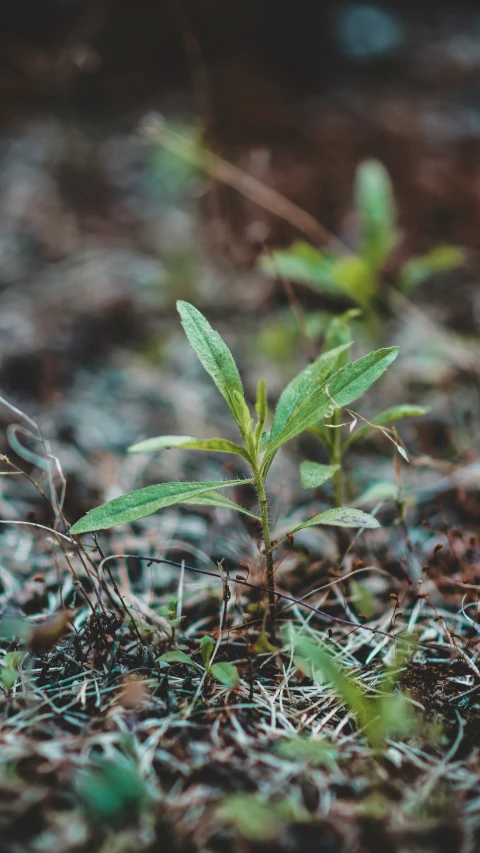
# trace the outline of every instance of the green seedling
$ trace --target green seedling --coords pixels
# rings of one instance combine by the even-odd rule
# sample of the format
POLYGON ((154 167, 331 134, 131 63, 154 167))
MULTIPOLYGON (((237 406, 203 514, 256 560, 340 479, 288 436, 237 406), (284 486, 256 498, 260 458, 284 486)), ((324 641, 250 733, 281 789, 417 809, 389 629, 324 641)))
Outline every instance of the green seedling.
POLYGON ((406 695, 394 688, 399 673, 411 655, 412 647, 408 647, 409 653, 399 652, 393 664, 384 671, 379 688, 380 695, 369 696, 358 682, 334 656, 320 640, 316 644, 290 629, 289 643, 294 654, 294 661, 298 668, 314 680, 320 680, 331 685, 339 700, 352 712, 370 745, 376 749, 380 749, 388 736, 410 736, 418 727, 418 718, 406 695))
POLYGON ((113 749, 111 756, 94 758, 91 766, 80 771, 75 781, 75 786, 78 798, 88 819, 105 831, 118 828, 127 821, 136 818, 146 810, 152 799, 148 786, 133 758, 113 749))
POLYGON ((159 662, 172 663, 183 663, 194 667, 200 673, 208 678, 212 677, 220 683, 228 687, 237 688, 240 682, 238 671, 234 665, 228 662, 211 663, 212 658, 215 648, 214 640, 208 635, 204 635, 200 645, 200 649, 204 666, 203 667, 191 659, 186 653, 179 649, 167 652, 159 657, 159 662))
MULTIPOLYGON (((324 446, 328 456, 329 464, 321 464, 309 461, 302 462, 300 468, 301 481, 304 488, 309 489, 318 488, 333 477, 336 507, 343 503, 344 483, 343 461, 345 453, 357 442, 365 439, 378 432, 389 439, 403 457, 407 460, 407 455, 394 430, 388 426, 406 417, 424 416, 430 408, 406 404, 401 404, 385 410, 368 422, 355 412, 347 410, 345 417, 348 421, 343 424, 344 418, 340 408, 335 408, 331 417, 312 425, 309 430, 314 433, 324 446), (348 435, 342 427, 348 427, 348 435)), ((348 345, 352 344, 350 322, 359 312, 353 309, 331 321, 326 334, 324 353, 346 347, 340 355, 338 363, 346 366, 350 361, 348 345)))
POLYGON ((0 681, 7 692, 11 690, 20 676, 20 667, 25 657, 26 653, 21 651, 15 651, 6 653, 0 666, 0 681))
MULTIPOLYGON (((367 160, 357 167, 354 195, 354 207, 359 232, 358 243, 355 251, 344 255, 330 251, 323 251, 303 242, 296 242, 287 250, 280 250, 260 258, 261 269, 272 278, 278 277, 304 284, 316 291, 335 297, 346 297, 362 309, 368 321, 373 321, 378 315, 379 301, 384 289, 386 265, 394 249, 398 246, 400 237, 396 224, 396 213, 393 189, 387 170, 378 160, 367 160)), ((421 256, 412 258, 401 267, 394 278, 394 286, 404 294, 408 293, 432 275, 462 266, 465 262, 465 253, 456 246, 445 245, 435 248, 421 256)))
MULTIPOLYGON (((226 401, 241 438, 241 444, 222 438, 199 439, 189 436, 164 436, 148 439, 130 448, 130 452, 155 452, 172 447, 235 454, 250 468, 250 478, 226 481, 161 483, 130 492, 90 511, 71 528, 70 532, 76 535, 133 522, 174 504, 195 504, 228 508, 249 515, 259 523, 262 531, 266 581, 269 593, 269 627, 272 641, 275 641, 275 588, 273 554, 278 541, 272 542, 270 532, 269 507, 266 489, 268 472, 280 448, 306 430, 334 416, 336 411, 348 405, 363 394, 385 371, 398 354, 398 347, 385 348, 370 353, 354 362, 345 364, 342 356, 349 347, 348 343, 329 349, 297 375, 285 388, 277 404, 270 430, 266 429, 268 413, 266 382, 262 379, 258 383, 254 418, 247 404, 241 379, 232 354, 220 336, 197 309, 188 303, 180 301, 177 306, 187 338, 203 366, 226 401), (220 490, 252 483, 257 495, 260 511, 257 516, 220 494, 220 490)), ((314 516, 284 534, 294 534, 304 528, 316 525, 357 528, 376 528, 380 525, 374 517, 352 507, 337 507, 314 516)))

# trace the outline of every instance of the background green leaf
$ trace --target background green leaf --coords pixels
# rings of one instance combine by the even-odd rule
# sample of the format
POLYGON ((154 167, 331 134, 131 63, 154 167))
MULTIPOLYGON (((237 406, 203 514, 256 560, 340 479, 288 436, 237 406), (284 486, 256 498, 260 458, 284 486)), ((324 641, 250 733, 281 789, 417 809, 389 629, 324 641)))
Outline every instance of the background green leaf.
POLYGON ((413 258, 402 267, 399 280, 400 287, 404 292, 408 292, 412 290, 428 278, 436 274, 444 272, 463 266, 466 261, 466 252, 459 247, 453 246, 440 246, 433 249, 422 256, 413 258))
POLYGON ((350 343, 348 342, 323 354, 299 373, 286 387, 282 393, 277 404, 273 423, 270 435, 270 441, 273 442, 288 426, 291 420, 295 418, 298 406, 303 405, 324 385, 335 369, 338 359, 345 350, 349 348, 350 343))
POLYGON ((189 436, 182 436, 164 435, 166 436, 153 437, 133 445, 128 448, 128 453, 147 452, 155 452, 163 449, 178 448, 230 453, 241 455, 248 459, 248 455, 242 446, 228 440, 221 438, 199 439, 189 436))
MULTIPOLYGON (((407 417, 423 416, 430 411, 430 407, 415 406, 407 404, 394 406, 386 410, 370 421, 371 424, 377 426, 385 426, 388 424, 407 417)), ((346 443, 348 445, 363 437, 371 428, 369 424, 363 423, 351 433, 346 443)))
POLYGON ((128 493, 91 510, 71 527, 69 532, 74 535, 109 528, 121 524, 130 523, 148 516, 163 508, 181 503, 198 495, 232 486, 241 485, 251 482, 250 480, 232 480, 230 481, 214 481, 201 483, 173 482, 153 485, 128 493))
POLYGON ((281 278, 310 286, 314 290, 338 296, 339 289, 332 277, 332 270, 337 258, 321 251, 302 241, 297 241, 288 249, 275 251, 270 255, 264 255, 260 258, 259 265, 262 271, 271 278, 281 278))
POLYGON ((361 230, 360 254, 375 269, 381 267, 398 239, 395 228, 395 206, 392 186, 389 175, 383 164, 376 160, 372 159, 360 164, 357 169, 355 183, 355 208, 360 220, 361 230))
POLYGON ((213 664, 210 669, 210 672, 217 681, 226 686, 233 688, 237 687, 239 685, 240 681, 238 672, 236 668, 233 664, 226 662, 219 662, 213 664))
POLYGON ((303 461, 300 466, 301 481, 303 488, 309 489, 314 488, 318 488, 334 475, 341 467, 340 465, 329 465, 321 464, 309 461, 303 461))
POLYGON ((217 492, 208 492, 196 497, 182 501, 182 505, 203 506, 210 506, 220 508, 230 509, 241 513, 257 521, 261 522, 261 517, 253 513, 217 492))
POLYGON ((312 526, 321 525, 337 526, 351 528, 362 528, 375 529, 381 527, 376 518, 360 510, 349 507, 338 507, 327 510, 302 523, 290 531, 293 534, 301 530, 312 526))

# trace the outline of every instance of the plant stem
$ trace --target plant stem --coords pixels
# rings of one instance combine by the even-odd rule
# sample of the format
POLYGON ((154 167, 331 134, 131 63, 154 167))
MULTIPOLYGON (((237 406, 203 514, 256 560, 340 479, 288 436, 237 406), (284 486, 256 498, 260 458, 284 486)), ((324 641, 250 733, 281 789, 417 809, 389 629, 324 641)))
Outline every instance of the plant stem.
POLYGON ((340 466, 339 470, 334 475, 334 498, 336 507, 342 506, 343 502, 343 472, 341 467, 342 461, 342 444, 340 428, 337 426, 340 421, 340 410, 336 409, 331 419, 331 423, 337 427, 332 430, 333 438, 331 447, 332 455, 332 463, 340 466))
POLYGON ((264 545, 266 564, 266 585, 268 588, 269 601, 268 616, 268 622, 271 642, 275 644, 276 638, 276 607, 275 584, 273 561, 268 513, 268 502, 262 477, 256 469, 254 473, 255 485, 260 505, 262 526, 262 533, 264 545))

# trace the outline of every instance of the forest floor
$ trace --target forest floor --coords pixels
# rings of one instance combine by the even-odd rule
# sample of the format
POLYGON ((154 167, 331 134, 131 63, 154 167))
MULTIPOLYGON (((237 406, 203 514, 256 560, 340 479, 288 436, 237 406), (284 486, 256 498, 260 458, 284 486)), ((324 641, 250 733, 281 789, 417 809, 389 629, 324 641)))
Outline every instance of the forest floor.
MULTIPOLYGON (((224 509, 176 506, 129 526, 73 542, 62 519, 72 523, 94 505, 153 482, 246 476, 240 465, 175 449, 152 458, 124 455, 131 443, 158 434, 222 435, 235 440, 223 402, 186 344, 174 300, 187 299, 202 310, 235 352, 250 403, 259 378, 266 377, 272 401, 306 362, 305 342, 284 288, 260 274, 254 263, 263 241, 286 244, 296 235, 289 224, 207 177, 176 172, 175 161, 147 145, 134 126, 40 113, 19 120, 5 137, 0 180, 0 304, 3 453, 0 499, 0 618, 26 624, 24 641, 2 640, 0 668, 0 851, 15 853, 167 851, 317 851, 337 853, 476 851, 480 844, 480 690, 478 616, 480 577, 478 427, 480 412, 478 372, 472 345, 480 324, 478 280, 478 148, 467 107, 403 90, 336 93, 300 104, 272 99, 268 81, 251 78, 256 100, 241 144, 236 139, 248 82, 234 124, 217 144, 227 159, 305 207, 348 242, 354 165, 365 155, 385 156, 397 191, 405 257, 438 242, 458 242, 471 250, 466 268, 428 281, 412 297, 416 312, 384 314, 375 341, 358 325, 357 355, 377 346, 400 344, 401 354, 389 372, 359 405, 365 418, 398 402, 429 406, 429 414, 398 427, 410 461, 394 462, 391 443, 381 437, 356 446, 346 460, 349 502, 377 512, 381 529, 338 537, 322 528, 305 530, 278 556, 277 589, 295 600, 278 602, 278 619, 326 641, 335 657, 370 697, 379 696, 400 635, 415 637, 416 648, 395 675, 417 720, 414 731, 372 745, 351 708, 321 676, 305 673, 282 638, 276 651, 262 644, 263 595, 241 583, 263 584, 262 559, 255 522, 224 509), (233 690, 199 673, 201 638, 207 633, 218 643, 215 660, 235 663, 241 684, 233 690), (368 497, 367 490, 378 482, 396 484, 401 476, 403 501, 368 497), (179 646, 194 663, 159 661, 160 656, 179 646), (322 612, 305 610, 304 599, 322 612)), ((304 458, 325 462, 313 436, 302 438, 272 466, 270 492, 273 524, 319 512, 332 502, 328 486, 313 493, 301 489, 297 465, 304 458)), ((318 320, 349 307, 300 287, 295 292, 304 312, 318 320)), ((252 509, 251 488, 239 487, 234 499, 252 509)))

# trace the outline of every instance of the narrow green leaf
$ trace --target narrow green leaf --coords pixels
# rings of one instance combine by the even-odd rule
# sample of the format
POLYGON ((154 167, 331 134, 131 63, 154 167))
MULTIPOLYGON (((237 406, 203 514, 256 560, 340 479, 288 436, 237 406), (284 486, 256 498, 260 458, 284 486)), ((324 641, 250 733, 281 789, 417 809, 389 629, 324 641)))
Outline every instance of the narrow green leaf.
POLYGON ((209 492, 196 497, 182 501, 182 505, 203 506, 210 506, 220 508, 230 509, 241 513, 257 521, 261 522, 261 517, 253 513, 217 492, 209 492))
MULTIPOLYGON (((413 417, 422 416, 426 414, 430 411, 430 407, 415 406, 407 404, 397 405, 386 410, 374 418, 370 423, 375 426, 383 426, 406 417, 413 417)), ((347 444, 349 445, 359 439, 364 437, 367 432, 371 429, 370 425, 363 423, 359 428, 354 430, 348 440, 347 444)))
MULTIPOLYGON (((345 312, 341 315, 333 317, 328 326, 325 340, 324 351, 328 351, 345 344, 352 344, 351 321, 361 315, 361 310, 354 308, 345 312)), ((337 363, 338 369, 346 365, 349 360, 349 352, 345 351, 339 359, 337 363)))
POLYGON ((378 482, 367 488, 355 501, 359 506, 373 506, 381 502, 388 500, 397 500, 399 496, 399 489, 398 484, 391 482, 378 482))
POLYGON ((329 394, 337 404, 339 408, 343 408, 365 393, 383 374, 390 364, 394 361, 398 354, 400 348, 394 347, 380 349, 372 352, 336 372, 328 384, 329 394))
POLYGON ((283 739, 276 747, 275 752, 285 759, 295 761, 303 762, 315 767, 325 766, 332 770, 337 766, 337 762, 339 755, 339 751, 337 747, 325 739, 309 738, 301 736, 295 736, 288 739, 283 739))
POLYGON ((423 281, 436 274, 440 273, 463 266, 466 261, 466 252, 457 246, 438 246, 422 256, 413 258, 404 265, 401 271, 399 282, 401 289, 406 292, 411 291, 423 281))
POLYGON ((233 664, 226 662, 219 662, 213 664, 210 669, 210 672, 217 681, 228 687, 234 688, 238 687, 240 681, 238 672, 236 668, 233 664))
POLYGON ((355 255, 341 258, 336 262, 332 270, 332 278, 337 283, 338 289, 363 308, 369 309, 375 293, 377 282, 375 273, 364 258, 355 255))
POLYGON ((173 482, 153 485, 128 493, 91 510, 71 527, 69 532, 74 535, 110 528, 122 524, 130 523, 148 516, 163 508, 177 504, 201 494, 233 486, 246 484, 252 481, 244 478, 243 480, 215 481, 201 483, 173 482))
POLYGON ((248 459, 248 455, 246 451, 242 446, 228 440, 221 438, 199 439, 189 436, 175 436, 167 435, 165 436, 153 437, 133 445, 128 448, 128 453, 147 452, 155 452, 163 449, 176 448, 200 450, 238 454, 248 459))
POLYGON ((260 379, 257 388, 255 408, 259 421, 262 425, 265 423, 267 416, 267 389, 265 379, 260 379))
POLYGON ((351 345, 348 343, 324 353, 311 364, 305 368, 286 386, 279 399, 275 412, 274 420, 271 431, 270 439, 272 443, 286 429, 291 421, 295 419, 299 406, 304 406, 320 388, 323 388, 326 382, 334 371, 340 356, 351 345))
POLYGON ((355 208, 360 220, 362 236, 361 241, 361 256, 375 269, 381 267, 398 239, 395 229, 395 206, 392 185, 386 168, 379 161, 371 159, 361 163, 356 171, 355 190, 355 208))
POLYGON ((332 465, 326 465, 308 461, 303 461, 300 466, 301 481, 303 488, 310 489, 320 487, 338 471, 341 466, 336 464, 332 465))
POLYGON ((157 659, 159 662, 172 663, 181 663, 186 664, 195 668, 200 672, 203 673, 203 669, 187 655, 180 650, 174 650, 163 654, 157 659))
POLYGON ((210 661, 214 650, 215 644, 213 638, 209 635, 203 635, 200 645, 200 649, 204 665, 207 670, 209 669, 210 661))
MULTIPOLYGON (((333 405, 340 409, 359 397, 382 375, 398 354, 398 346, 377 350, 338 370, 318 387, 314 381, 304 392, 300 398, 296 397, 295 404, 279 421, 283 428, 274 434, 272 429, 271 441, 266 453, 267 460, 278 448, 300 433, 309 428, 329 414, 333 405)), ((287 409, 284 404, 283 411, 287 409)))
POLYGON ((358 509, 347 507, 339 507, 327 510, 302 523, 290 531, 293 534, 303 529, 313 526, 319 525, 336 526, 350 528, 362 528, 375 529, 381 527, 376 518, 358 509))
POLYGON ((183 301, 177 301, 177 308, 186 334, 190 344, 196 353, 200 361, 215 383, 218 389, 226 401, 237 424, 241 425, 238 403, 235 397, 235 390, 244 400, 244 392, 239 373, 232 354, 218 333, 211 326, 204 316, 192 305, 183 301))
POLYGON ((302 241, 297 241, 289 249, 274 251, 272 255, 265 255, 260 258, 259 265, 262 271, 271 278, 281 278, 310 286, 313 290, 328 293, 332 295, 337 295, 339 291, 338 285, 332 280, 331 271, 336 261, 335 257, 330 256, 302 241))
POLYGON ((350 587, 352 599, 355 604, 357 612, 363 616, 368 620, 373 616, 376 608, 375 597, 370 589, 364 584, 363 584, 353 579, 350 582, 350 587))

